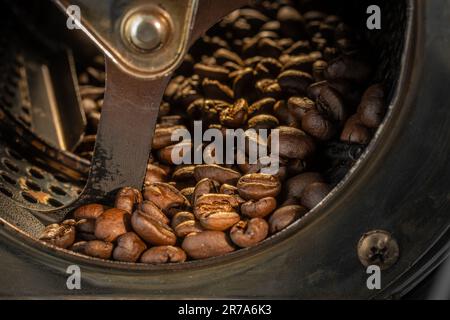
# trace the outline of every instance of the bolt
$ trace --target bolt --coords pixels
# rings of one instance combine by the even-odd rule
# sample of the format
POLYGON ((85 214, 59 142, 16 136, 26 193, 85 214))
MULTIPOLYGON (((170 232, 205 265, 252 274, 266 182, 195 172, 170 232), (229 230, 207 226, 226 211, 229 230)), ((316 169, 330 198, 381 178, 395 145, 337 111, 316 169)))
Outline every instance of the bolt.
POLYGON ((151 52, 161 47, 167 39, 169 32, 169 25, 165 17, 157 13, 149 12, 136 12, 129 17, 126 22, 123 36, 136 48, 146 52, 151 52))
POLYGON ((379 266, 381 270, 387 269, 397 262, 399 255, 399 247, 396 241, 389 232, 382 230, 374 230, 364 234, 358 242, 357 251, 360 262, 366 267, 370 265, 375 265, 379 266))

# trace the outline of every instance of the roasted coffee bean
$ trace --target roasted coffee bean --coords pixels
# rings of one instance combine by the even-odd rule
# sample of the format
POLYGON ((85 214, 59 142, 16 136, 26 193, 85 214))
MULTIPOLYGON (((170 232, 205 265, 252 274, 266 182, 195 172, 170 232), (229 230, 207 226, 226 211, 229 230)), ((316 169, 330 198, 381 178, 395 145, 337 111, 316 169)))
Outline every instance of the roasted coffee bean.
POLYGON ((76 230, 80 233, 91 234, 93 235, 95 231, 95 219, 82 219, 77 221, 76 230))
POLYGON ((172 179, 176 181, 186 181, 195 180, 194 172, 195 166, 193 165, 184 165, 175 169, 172 175, 172 179))
POLYGON ((157 205, 150 201, 145 200, 141 203, 138 208, 138 211, 143 212, 147 215, 158 221, 163 222, 161 223, 167 224, 170 222, 169 218, 163 213, 157 205))
POLYGON ((327 69, 328 65, 326 61, 322 60, 318 60, 314 62, 312 66, 312 74, 315 81, 321 81, 325 80, 325 70, 327 69))
POLYGON ((217 193, 219 188, 220 188, 220 184, 216 181, 212 179, 208 178, 204 178, 196 183, 193 195, 193 203, 195 204, 197 199, 201 196, 205 194, 213 193, 217 193))
POLYGON ((230 237, 233 243, 234 243, 240 247, 249 247, 254 246, 266 238, 268 234, 269 230, 269 225, 264 219, 260 218, 253 218, 248 221, 240 221, 234 225, 230 231, 230 237))
POLYGON ((186 211, 180 211, 173 216, 171 222, 171 227, 174 229, 181 223, 188 221, 195 220, 195 217, 193 213, 186 211))
POLYGON ((225 64, 227 62, 232 62, 240 66, 244 65, 244 63, 240 56, 234 52, 231 51, 224 48, 219 48, 214 54, 214 56, 218 64, 221 65, 225 64))
POLYGON ((255 102, 249 106, 248 111, 249 116, 254 116, 260 114, 267 114, 273 112, 273 108, 276 101, 274 98, 267 97, 269 98, 264 98, 259 100, 255 102))
POLYGON ((277 42, 269 38, 265 37, 259 40, 257 44, 257 51, 259 55, 265 57, 278 58, 282 51, 282 49, 277 43, 277 42))
POLYGON ((260 79, 269 78, 273 78, 277 77, 280 72, 282 68, 282 64, 277 60, 269 57, 270 58, 265 58, 263 59, 256 65, 255 70, 256 76, 260 79))
POLYGON ((86 98, 81 101, 81 104, 85 113, 86 114, 90 114, 91 112, 95 112, 99 109, 97 104, 94 99, 86 98))
POLYGON ((202 232, 205 230, 199 221, 195 220, 188 220, 178 224, 174 229, 177 236, 177 237, 182 238, 191 233, 195 233, 202 232))
POLYGON ((155 182, 164 182, 167 180, 168 172, 165 170, 160 166, 150 163, 147 165, 147 169, 146 174, 144 180, 144 186, 150 185, 151 184, 155 182))
POLYGON ((261 199, 267 197, 276 197, 280 191, 281 185, 278 178, 272 175, 261 173, 252 173, 243 176, 240 178, 237 184, 238 191, 241 197, 247 200, 256 200, 261 199))
POLYGON ((126 211, 121 209, 113 208, 105 211, 96 219, 95 228, 95 235, 98 239, 103 240, 109 242, 113 242, 121 235, 125 233, 129 230, 130 220, 130 214, 126 211))
POLYGON ((180 190, 180 192, 189 202, 191 205, 193 202, 193 196, 195 188, 196 187, 188 187, 180 190))
POLYGON ((76 253, 85 254, 85 250, 87 243, 87 241, 80 241, 76 242, 68 249, 76 253))
POLYGON ((153 140, 152 145, 152 149, 160 149, 177 143, 179 141, 172 141, 172 137, 173 133, 178 131, 179 132, 182 130, 187 130, 185 126, 181 125, 173 125, 175 126, 165 127, 157 127, 154 132, 153 140))
POLYGON ((229 102, 233 101, 234 94, 231 88, 224 84, 223 84, 216 80, 211 80, 207 78, 206 78, 202 81, 202 85, 204 93, 206 98, 211 99, 221 100, 229 102))
POLYGON ((220 120, 221 124, 231 128, 236 128, 240 127, 245 123, 247 119, 248 107, 247 101, 243 99, 237 99, 234 104, 227 108, 223 110, 220 114, 220 120))
POLYGON ((100 216, 104 211, 104 206, 100 204, 92 203, 94 204, 89 204, 79 207, 74 211, 73 215, 75 220, 88 219, 94 219, 94 220, 100 216))
POLYGON ((117 245, 113 252, 113 256, 114 260, 129 262, 136 262, 142 254, 147 248, 146 244, 140 239, 136 233, 132 232, 128 232, 120 236, 117 240, 117 245))
POLYGON ((280 30, 280 22, 275 20, 272 20, 265 23, 265 24, 261 26, 260 30, 264 31, 268 31, 279 32, 280 30))
POLYGON ((324 141, 328 140, 332 138, 336 131, 335 126, 325 115, 316 109, 312 109, 305 113, 305 114, 302 118, 301 123, 301 127, 305 132, 314 137, 320 140, 324 141))
POLYGON ((339 123, 343 123, 347 117, 347 111, 345 107, 344 103, 338 92, 331 87, 327 86, 327 87, 322 88, 317 99, 316 104, 317 108, 320 112, 324 114, 330 119, 339 123))
POLYGON ((194 259, 203 259, 223 255, 231 252, 235 250, 234 246, 233 246, 225 233, 220 231, 205 231, 198 233, 192 233, 186 236, 183 241, 182 245, 182 249, 187 253, 187 255, 194 259))
POLYGON ((277 203, 275 198, 271 197, 267 197, 257 200, 250 200, 246 202, 241 205, 241 213, 251 218, 262 218, 268 215, 276 209, 277 203))
POLYGON ((340 140, 345 142, 361 144, 368 144, 370 140, 371 136, 369 129, 364 125, 360 119, 360 114, 355 114, 349 118, 345 124, 343 129, 341 133, 340 140))
POLYGON ((219 194, 204 194, 197 199, 195 203, 194 212, 195 216, 199 219, 202 225, 205 229, 222 231, 227 229, 237 222, 240 218, 238 213, 236 211, 239 205, 237 200, 233 195, 219 194))
POLYGON ((309 209, 311 209, 317 205, 331 190, 331 189, 328 184, 321 182, 314 182, 305 187, 300 197, 301 199, 301 204, 305 207, 309 209))
POLYGON ((304 30, 304 20, 300 13, 292 6, 282 6, 278 11, 277 15, 277 19, 280 23, 281 30, 286 37, 294 38, 298 38, 302 33, 303 28, 304 30))
POLYGON ((255 87, 259 94, 261 98, 272 98, 276 99, 281 95, 282 91, 282 89, 279 83, 275 79, 271 79, 265 78, 267 79, 258 80, 260 81, 256 82, 255 87))
POLYGON ((180 125, 183 121, 183 117, 180 115, 168 115, 166 116, 161 116, 159 119, 159 120, 158 126, 165 127, 163 126, 168 127, 180 125))
POLYGON ((321 174, 317 172, 306 172, 297 175, 287 180, 284 187, 287 193, 287 198, 293 198, 300 199, 302 193, 305 188, 310 184, 316 182, 325 182, 321 174))
POLYGON ((140 191, 134 188, 129 187, 125 187, 121 189, 120 189, 118 193, 117 192, 115 200, 115 204, 114 206, 119 209, 125 210, 127 212, 131 214, 133 212, 135 205, 139 205, 142 201, 143 200, 140 191))
POLYGON ((83 85, 79 87, 79 89, 80 95, 83 99, 88 98, 95 100, 99 99, 99 98, 103 97, 105 90, 105 88, 103 87, 99 87, 87 85, 83 85))
POLYGON ((261 114, 253 117, 249 119, 247 123, 248 127, 248 128, 252 128, 256 130, 265 129, 272 129, 278 126, 279 122, 277 118, 271 115, 265 114, 261 114))
POLYGON ((202 78, 207 78, 212 80, 216 80, 222 82, 226 82, 228 79, 228 75, 229 71, 225 68, 217 65, 207 65, 200 63, 198 63, 194 65, 194 72, 200 76, 202 78))
MULTIPOLYGON (((278 128, 279 132, 279 155, 284 158, 305 159, 311 156, 315 151, 315 144, 312 138, 305 133, 301 130, 293 127, 279 126, 278 128)), ((271 139, 272 135, 270 135, 268 144, 272 144, 271 139)))
POLYGON ((84 248, 84 254, 88 255, 89 256, 101 259, 109 259, 111 256, 114 245, 110 242, 103 241, 99 240, 93 240, 87 242, 84 248))
POLYGON ((379 84, 376 84, 369 87, 364 93, 360 104, 358 107, 358 113, 360 121, 368 128, 376 128, 380 125, 383 118, 385 112, 384 95, 383 87, 379 84))
POLYGON ((165 164, 174 165, 173 160, 173 156, 174 154, 181 159, 183 159, 185 155, 186 152, 191 153, 192 146, 192 142, 188 140, 183 140, 182 142, 178 143, 175 145, 168 146, 157 151, 158 159, 165 164))
POLYGON ((173 263, 177 263, 184 262, 187 257, 185 252, 181 248, 173 246, 157 246, 149 249, 144 252, 141 257, 140 262, 148 264, 156 264, 173 263))
POLYGON ((145 199, 150 201, 157 205, 161 210, 168 214, 171 208, 182 208, 188 204, 187 199, 181 194, 179 190, 167 183, 156 182, 152 184, 145 187, 143 194, 145 199))
POLYGON ((347 55, 343 55, 329 62, 328 67, 326 71, 326 79, 343 79, 353 81, 359 83, 363 83, 369 78, 371 73, 371 69, 369 65, 361 60, 347 55))
POLYGON ((232 195, 236 195, 238 192, 237 187, 232 185, 226 184, 227 183, 223 184, 220 187, 219 193, 224 194, 232 195))
POLYGON ((45 242, 65 249, 69 247, 73 244, 75 240, 76 232, 75 226, 76 224, 75 220, 64 220, 61 224, 51 224, 46 227, 42 232, 39 237, 39 239, 45 242))
POLYGON ((287 104, 289 112, 299 120, 301 120, 304 115, 309 111, 315 109, 315 102, 306 97, 292 96, 294 97, 289 98, 287 104))
POLYGON ((304 207, 299 205, 287 205, 289 206, 284 206, 278 209, 271 215, 269 219, 270 233, 273 234, 285 228, 306 214, 308 210, 304 207))
POLYGON ((235 185, 238 180, 242 175, 238 172, 231 169, 212 164, 207 164, 205 165, 197 165, 194 170, 194 174, 197 181, 199 181, 205 178, 209 178, 218 182, 221 184, 225 183, 235 185))
POLYGON ((284 65, 283 67, 283 71, 290 70, 296 70, 305 72, 309 74, 311 74, 313 70, 313 65, 316 60, 316 57, 312 55, 307 55, 303 54, 301 55, 295 56, 291 56, 284 65))
POLYGON ((296 128, 300 128, 301 127, 300 123, 289 110, 287 105, 285 101, 284 100, 280 100, 275 103, 274 108, 273 106, 274 113, 279 120, 282 125, 296 128))
POLYGON ((131 219, 131 223, 134 231, 145 241, 150 244, 155 245, 174 245, 176 242, 176 237, 172 229, 167 225, 162 222, 157 220, 152 216, 142 211, 135 211, 132 215, 131 219))
POLYGON ((285 70, 277 77, 277 81, 282 90, 289 94, 295 95, 296 94, 302 94, 306 93, 307 87, 314 81, 311 75, 305 72, 296 70, 285 70))
POLYGON ((302 54, 305 54, 311 51, 311 47, 309 41, 307 40, 299 40, 291 45, 288 49, 284 51, 285 54, 294 56, 302 54))

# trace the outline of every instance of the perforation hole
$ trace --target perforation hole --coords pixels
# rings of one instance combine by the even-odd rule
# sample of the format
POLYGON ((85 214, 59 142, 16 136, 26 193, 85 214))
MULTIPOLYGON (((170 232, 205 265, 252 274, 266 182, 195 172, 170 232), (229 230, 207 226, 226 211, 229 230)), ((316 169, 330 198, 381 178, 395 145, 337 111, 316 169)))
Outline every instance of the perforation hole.
POLYGON ((27 192, 22 192, 21 194, 24 199, 28 202, 34 204, 36 204, 38 202, 36 198, 34 196, 27 192))
POLYGON ((34 177, 38 179, 44 179, 44 177, 43 173, 39 170, 35 168, 30 168, 29 170, 29 174, 34 177))
POLYGON ((30 180, 27 180, 26 182, 26 186, 32 190, 37 191, 41 191, 41 187, 36 183, 30 180))
POLYGON ((64 196, 67 194, 64 190, 57 186, 50 186, 50 190, 55 194, 57 195, 64 196))
POLYGON ((0 187, 0 192, 8 197, 10 197, 11 198, 13 194, 12 193, 11 191, 3 187, 0 187))
POLYGON ((19 170, 18 166, 13 163, 9 160, 4 158, 3 163, 9 170, 14 172, 18 172, 19 170))
POLYGON ((55 179, 62 183, 67 183, 68 181, 64 176, 60 175, 55 175, 55 177, 54 175, 55 179))
POLYGON ((1 172, 0 174, 3 180, 8 183, 12 185, 15 185, 16 183, 16 181, 10 176, 5 172, 1 172))
POLYGON ((19 160, 23 160, 23 157, 18 153, 14 150, 7 148, 6 151, 9 156, 15 159, 21 161, 19 160))
POLYGON ((57 200, 53 198, 49 198, 47 201, 48 204, 54 207, 59 207, 63 206, 63 204, 57 200))

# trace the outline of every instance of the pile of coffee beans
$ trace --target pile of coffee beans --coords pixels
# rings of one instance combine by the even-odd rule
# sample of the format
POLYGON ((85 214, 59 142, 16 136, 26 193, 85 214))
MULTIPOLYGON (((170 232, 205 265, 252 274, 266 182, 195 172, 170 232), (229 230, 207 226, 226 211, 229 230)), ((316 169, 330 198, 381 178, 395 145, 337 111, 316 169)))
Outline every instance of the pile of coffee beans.
MULTIPOLYGON (((182 262, 188 259, 202 259, 222 255, 241 248, 253 246, 298 220, 323 199, 345 174, 362 152, 383 119, 386 105, 383 84, 373 82, 372 62, 362 38, 338 16, 320 11, 304 11, 291 0, 261 1, 253 7, 244 8, 231 13, 194 44, 180 67, 166 88, 154 136, 143 191, 125 188, 118 192, 114 205, 91 204, 78 208, 70 219, 61 223, 47 226, 41 239, 52 244, 94 257, 132 262, 153 263, 182 262), (216 128, 223 131, 230 128, 279 130, 279 172, 273 175, 261 172, 263 163, 225 164, 196 164, 174 165, 171 155, 176 142, 170 140, 172 133, 179 129, 193 130, 194 120, 203 120, 203 129, 216 128)), ((101 110, 104 78, 101 59, 97 58, 95 62, 80 74, 83 104, 89 123, 87 135, 77 153, 83 157, 90 158, 101 110)), ((257 144, 269 144, 270 140, 256 136, 257 144)), ((189 148, 193 148, 191 141, 185 141, 189 148)))

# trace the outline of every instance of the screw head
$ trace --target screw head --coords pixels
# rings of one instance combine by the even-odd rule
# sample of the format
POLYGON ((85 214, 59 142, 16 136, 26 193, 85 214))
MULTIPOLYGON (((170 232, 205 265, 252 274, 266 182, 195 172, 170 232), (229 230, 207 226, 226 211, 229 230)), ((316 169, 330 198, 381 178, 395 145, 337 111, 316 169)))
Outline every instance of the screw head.
POLYGON ((370 265, 375 265, 379 266, 381 270, 387 269, 397 262, 399 255, 399 247, 397 242, 388 231, 381 230, 374 230, 364 234, 358 242, 357 251, 360 262, 366 267, 370 265))
POLYGON ((125 23, 124 33, 123 35, 131 45, 138 49, 146 52, 150 52, 154 51, 162 46, 168 37, 170 29, 167 20, 160 14, 152 12, 136 12, 130 16, 125 23))

